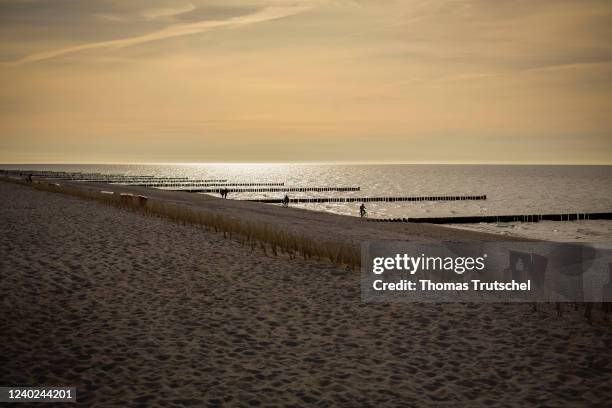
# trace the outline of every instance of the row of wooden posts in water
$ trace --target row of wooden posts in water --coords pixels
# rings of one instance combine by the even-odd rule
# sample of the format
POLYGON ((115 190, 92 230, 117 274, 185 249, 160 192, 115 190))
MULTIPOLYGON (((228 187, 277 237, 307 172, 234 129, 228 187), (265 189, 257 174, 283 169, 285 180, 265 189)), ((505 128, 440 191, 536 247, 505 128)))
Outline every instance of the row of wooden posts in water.
POLYGON ((183 180, 187 181, 188 177, 171 177, 143 175, 124 175, 112 174, 92 173, 70 172, 42 171, 44 170, 0 170, 0 173, 17 176, 28 176, 42 178, 49 178, 57 180, 93 181, 102 181, 106 180, 110 181, 119 180, 133 180, 138 181, 145 180, 183 180))
POLYGON ((158 184, 173 183, 189 183, 193 182, 204 183, 224 183, 228 181, 224 179, 192 180, 187 177, 175 177, 142 175, 126 175, 112 174, 92 173, 70 172, 42 171, 40 170, 0 170, 1 174, 21 177, 26 176, 49 179, 69 181, 95 182, 104 183, 122 183, 134 185, 160 183, 158 184))
POLYGON ((229 183, 225 180, 222 185, 221 183, 208 180, 187 180, 189 181, 173 182, 175 183, 167 182, 141 182, 119 183, 113 183, 118 184, 134 186, 151 187, 155 188, 170 189, 180 191, 195 187, 254 187, 258 186, 267 187, 284 186, 284 182, 276 183, 229 183), (176 189, 176 187, 180 187, 180 189, 176 189))
POLYGON ((595 212, 591 213, 568 213, 546 214, 538 214, 500 215, 474 216, 436 217, 408 218, 397 218, 367 219, 371 222, 400 222, 421 223, 444 224, 498 223, 517 222, 566 221, 593 220, 612 220, 612 212, 595 212))
POLYGON ((283 187, 261 188, 233 188, 229 185, 228 187, 210 188, 186 188, 175 191, 183 191, 195 193, 219 193, 223 190, 232 193, 257 192, 329 192, 336 191, 341 192, 356 191, 360 191, 360 187, 283 187))
MULTIPOLYGON (((290 198, 288 203, 332 203, 355 202, 387 202, 410 201, 414 202, 419 201, 451 201, 474 200, 486 200, 486 195, 467 195, 465 196, 420 196, 398 197, 331 197, 309 198, 290 198)), ((251 199, 247 201, 266 203, 282 203, 284 199, 251 199)))

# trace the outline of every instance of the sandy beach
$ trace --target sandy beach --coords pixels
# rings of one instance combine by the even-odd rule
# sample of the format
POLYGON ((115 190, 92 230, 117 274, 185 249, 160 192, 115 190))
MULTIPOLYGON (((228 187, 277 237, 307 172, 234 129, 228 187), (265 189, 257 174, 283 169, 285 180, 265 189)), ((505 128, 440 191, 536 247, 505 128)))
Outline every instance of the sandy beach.
MULTIPOLYGON (((3 359, 1 385, 76 385, 79 406, 305 406, 356 406, 481 407, 504 406, 607 407, 612 399, 612 328, 604 323, 592 324, 571 312, 562 317, 541 311, 533 312, 530 305, 406 304, 367 304, 361 303, 359 274, 328 263, 267 253, 198 227, 181 225, 90 201, 0 181, 0 328, 3 359)), ((425 225, 365 223, 351 217, 141 188, 112 186, 115 191, 130 191, 194 206, 200 206, 232 216, 252 218, 319 239, 356 242, 369 239, 398 239, 431 242, 497 238, 478 233, 425 225)), ((81 188, 104 189, 99 185, 81 183, 81 188)))

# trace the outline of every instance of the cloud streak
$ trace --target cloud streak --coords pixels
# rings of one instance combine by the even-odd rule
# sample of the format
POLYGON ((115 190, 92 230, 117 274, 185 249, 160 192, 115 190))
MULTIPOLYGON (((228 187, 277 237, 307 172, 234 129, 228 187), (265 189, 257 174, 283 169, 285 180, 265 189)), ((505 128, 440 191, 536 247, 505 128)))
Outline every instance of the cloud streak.
POLYGON ((168 17, 183 14, 194 10, 197 8, 192 4, 186 4, 186 5, 169 8, 159 8, 148 10, 142 13, 145 18, 149 19, 156 19, 162 17, 168 17))
POLYGON ((228 27, 236 27, 259 23, 278 19, 297 14, 311 8, 304 5, 297 6, 283 6, 269 7, 250 14, 229 18, 224 20, 204 21, 193 23, 184 23, 171 25, 163 29, 151 32, 143 35, 112 40, 88 43, 75 46, 46 51, 29 55, 17 60, 3 64, 6 66, 17 66, 46 60, 84 51, 107 48, 120 48, 131 46, 177 37, 202 33, 214 29, 228 27))

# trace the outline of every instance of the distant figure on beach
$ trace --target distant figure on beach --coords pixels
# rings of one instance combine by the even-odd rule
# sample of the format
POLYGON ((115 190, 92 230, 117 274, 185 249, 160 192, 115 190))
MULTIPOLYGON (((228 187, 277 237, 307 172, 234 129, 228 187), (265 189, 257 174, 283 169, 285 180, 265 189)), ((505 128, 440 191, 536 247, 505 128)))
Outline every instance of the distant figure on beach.
POLYGON ((360 212, 360 217, 362 218, 368 215, 367 214, 366 208, 364 203, 363 202, 360 206, 359 210, 360 212))
POLYGON ((287 194, 286 194, 282 201, 283 207, 288 207, 289 203, 289 198, 287 194))
POLYGON ((227 188, 223 188, 220 190, 220 194, 222 198, 227 199, 228 194, 229 190, 227 188))
POLYGON ((32 183, 30 182, 34 181, 32 179, 32 175, 30 174, 29 173, 26 177, 26 182, 32 183))

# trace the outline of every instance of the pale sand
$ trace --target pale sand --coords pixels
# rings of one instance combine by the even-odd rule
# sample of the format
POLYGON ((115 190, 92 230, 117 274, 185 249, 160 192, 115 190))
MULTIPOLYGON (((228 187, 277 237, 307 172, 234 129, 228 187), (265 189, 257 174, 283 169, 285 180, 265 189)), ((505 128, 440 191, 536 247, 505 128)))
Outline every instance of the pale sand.
MULTIPOLYGON (((294 207, 284 208, 280 206, 228 199, 221 199, 217 196, 164 190, 133 186, 112 185, 100 183, 89 183, 58 181, 63 185, 74 186, 95 191, 102 190, 146 195, 154 199, 174 202, 209 211, 219 211, 228 216, 240 219, 263 222, 278 228, 319 240, 325 240, 358 244, 363 241, 372 240, 404 240, 426 242, 481 240, 514 240, 518 238, 501 237, 497 235, 463 230, 427 224, 391 223, 368 222, 355 217, 308 210, 294 207)), ((355 213, 358 214, 359 203, 355 203, 355 213)))
MULTIPOLYGON (((325 264, 271 256, 198 228, 178 225, 92 202, 0 182, 0 331, 3 361, 0 377, 1 385, 75 385, 82 406, 204 406, 221 404, 243 406, 527 406, 608 407, 612 398, 612 330, 606 325, 591 326, 582 318, 531 311, 528 305, 497 305, 363 304, 360 300, 359 276, 325 264)), ((441 229, 421 227, 422 236, 410 235, 410 239, 434 240, 441 229)), ((393 236, 401 233, 395 227, 372 224, 393 236)), ((353 219, 352 236, 360 236, 362 225, 353 219)), ((236 214, 241 203, 220 202, 236 214)), ((270 206, 259 205, 267 218, 270 206)))

